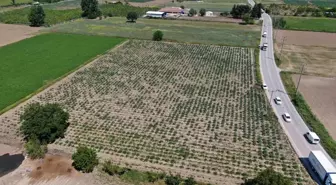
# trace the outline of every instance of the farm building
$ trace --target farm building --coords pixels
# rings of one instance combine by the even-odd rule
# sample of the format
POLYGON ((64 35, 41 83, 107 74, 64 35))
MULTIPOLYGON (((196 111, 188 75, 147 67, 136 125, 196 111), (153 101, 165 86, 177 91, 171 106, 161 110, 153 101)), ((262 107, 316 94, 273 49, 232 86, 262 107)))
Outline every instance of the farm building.
POLYGON ((211 11, 206 11, 206 12, 205 16, 210 17, 214 16, 213 12, 211 11))
POLYGON ((161 9, 158 11, 167 13, 180 14, 184 14, 184 9, 183 9, 179 7, 166 7, 161 9))
POLYGON ((165 17, 167 13, 159 11, 147 11, 146 13, 146 17, 156 18, 160 18, 165 17))

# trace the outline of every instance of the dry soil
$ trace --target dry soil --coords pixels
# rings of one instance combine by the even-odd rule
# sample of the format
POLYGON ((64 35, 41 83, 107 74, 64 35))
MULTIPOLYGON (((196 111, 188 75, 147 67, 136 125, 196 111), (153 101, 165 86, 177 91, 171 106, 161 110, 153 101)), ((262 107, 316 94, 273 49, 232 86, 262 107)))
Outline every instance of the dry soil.
POLYGON ((0 47, 5 45, 13 43, 36 35, 41 28, 31 27, 23 25, 2 24, 1 24, 0 22, 0 47))

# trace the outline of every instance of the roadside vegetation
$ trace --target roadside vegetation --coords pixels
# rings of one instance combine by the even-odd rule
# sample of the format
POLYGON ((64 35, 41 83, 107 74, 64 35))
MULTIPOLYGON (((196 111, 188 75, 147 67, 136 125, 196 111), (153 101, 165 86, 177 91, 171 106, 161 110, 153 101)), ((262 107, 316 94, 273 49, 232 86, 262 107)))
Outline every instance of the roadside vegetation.
POLYGON ((336 19, 334 18, 323 18, 303 17, 285 17, 286 23, 285 29, 295 30, 310 31, 327 32, 331 32, 336 33, 336 19))
POLYGON ((80 146, 78 147, 77 147, 76 151, 72 156, 73 163, 71 164, 75 167, 74 168, 85 173, 88 173, 93 171, 95 167, 96 166, 100 163, 99 162, 96 151, 93 149, 89 148, 86 146, 80 146))
POLYGON ((18 101, 23 98, 27 98, 27 96, 65 74, 83 64, 94 57, 104 52, 125 40, 124 39, 99 36, 93 36, 69 34, 58 34, 44 34, 9 45, 0 48, 0 54, 1 58, 0 63, 1 66, 0 71, 2 78, 0 78, 1 89, 0 94, 0 110, 4 111, 4 108, 18 101))
POLYGON ((295 85, 292 79, 291 74, 293 73, 285 72, 281 72, 281 77, 284 84, 287 92, 291 98, 294 105, 301 116, 305 122, 310 128, 313 131, 319 136, 321 140, 320 142, 329 155, 334 159, 336 158, 336 143, 334 139, 330 136, 327 130, 324 126, 313 113, 301 94, 299 92, 295 95, 296 86, 295 85))

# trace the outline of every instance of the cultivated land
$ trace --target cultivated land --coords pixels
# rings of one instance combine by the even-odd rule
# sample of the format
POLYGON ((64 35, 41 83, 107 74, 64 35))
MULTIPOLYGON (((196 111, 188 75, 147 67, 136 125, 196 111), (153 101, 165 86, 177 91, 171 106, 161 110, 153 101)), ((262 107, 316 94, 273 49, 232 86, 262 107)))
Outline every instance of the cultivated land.
POLYGON ((0 48, 0 67, 1 65, 0 72, 0 110, 1 110, 25 97, 77 67, 96 56, 104 52, 123 41, 125 39, 96 36, 92 36, 68 34, 44 34, 9 45, 0 48))
POLYGON ((203 22, 199 21, 186 21, 176 20, 172 21, 155 19, 138 19, 135 24, 126 22, 124 17, 114 17, 99 21, 93 20, 78 20, 73 22, 55 26, 51 28, 51 31, 62 32, 105 35, 143 39, 151 39, 154 31, 158 29, 162 30, 164 34, 164 39, 182 42, 226 45, 255 47, 260 36, 260 27, 256 26, 251 26, 241 25, 234 23, 203 22))
POLYGON ((303 0, 285 0, 283 1, 287 4, 304 5, 315 4, 313 5, 319 6, 330 7, 334 7, 336 2, 336 0, 309 0, 311 1, 303 0))
MULTIPOLYGON (((336 111, 336 93, 334 93, 336 89, 336 78, 329 78, 310 76, 302 76, 300 84, 299 90, 303 95, 305 99, 310 106, 315 115, 317 116, 328 130, 330 135, 336 140, 336 127, 335 123, 336 117, 335 113, 336 111)), ((293 75, 293 80, 295 83, 298 81, 299 75, 293 75)))
POLYGON ((11 43, 16 42, 23 39, 31 37, 37 34, 37 33, 40 29, 40 28, 25 26, 21 25, 17 25, 1 24, 0 22, 0 36, 1 34, 0 41, 0 47, 11 43))
POLYGON ((276 30, 276 40, 275 49, 280 57, 279 53, 281 49, 282 41, 284 37, 286 38, 284 44, 281 57, 282 62, 280 68, 286 71, 296 72, 300 72, 302 64, 306 64, 304 73, 314 75, 328 76, 335 77, 336 75, 336 33, 311 32, 297 31, 280 30, 276 30))
MULTIPOLYGON (((0 6, 12 5, 12 0, 0 0, 0 6)), ((16 0, 14 1, 18 4, 25 3, 30 3, 34 1, 31 0, 16 0)))
POLYGON ((64 139, 57 140, 54 147, 70 151, 79 144, 84 144, 97 149, 101 155, 108 156, 137 168, 170 171, 184 175, 194 175, 198 180, 220 184, 232 184, 240 182, 242 177, 252 176, 266 167, 270 166, 299 182, 310 181, 297 159, 280 127, 275 120, 263 91, 255 85, 255 67, 253 49, 221 46, 197 45, 131 40, 118 48, 47 89, 27 102, 7 112, 0 117, 2 136, 10 137, 14 135, 18 125, 18 116, 26 103, 39 102, 56 102, 62 104, 70 114, 71 124, 64 139))
POLYGON ((219 12, 230 11, 231 11, 232 8, 234 4, 247 4, 247 1, 241 0, 224 0, 226 1, 220 0, 204 0, 202 1, 184 1, 181 3, 180 3, 176 1, 173 4, 171 0, 166 6, 168 7, 175 6, 179 7, 182 5, 183 5, 187 8, 193 8, 197 10, 200 10, 201 8, 205 8, 206 10, 219 12))
POLYGON ((332 18, 324 18, 306 17, 285 17, 286 23, 287 21, 286 28, 286 29, 293 30, 309 31, 324 32, 336 32, 336 19, 332 18))

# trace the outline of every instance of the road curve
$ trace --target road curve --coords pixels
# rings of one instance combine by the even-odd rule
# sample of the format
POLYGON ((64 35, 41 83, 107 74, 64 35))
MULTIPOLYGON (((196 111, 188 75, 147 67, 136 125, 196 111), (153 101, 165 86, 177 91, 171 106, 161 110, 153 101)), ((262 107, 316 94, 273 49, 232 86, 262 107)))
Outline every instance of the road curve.
MULTIPOLYGON (((321 150, 329 159, 332 163, 336 166, 334 162, 324 149, 320 144, 315 145, 308 143, 303 134, 309 131, 309 129, 301 117, 292 103, 285 89, 280 76, 280 71, 276 65, 274 58, 273 39, 273 34, 272 21, 271 17, 267 14, 263 12, 261 19, 263 20, 262 31, 261 33, 267 32, 266 37, 261 37, 260 44, 261 45, 264 43, 268 43, 268 47, 266 51, 260 50, 259 60, 260 62, 260 69, 262 77, 263 83, 267 84, 269 90, 265 90, 270 103, 276 115, 281 126, 285 132, 288 137, 291 144, 301 161, 311 175, 313 179, 317 181, 316 174, 312 173, 312 171, 307 161, 308 156, 311 150, 321 150), (290 114, 292 120, 291 123, 288 123, 283 120, 282 116, 285 112, 290 114), (274 101, 274 97, 280 97, 282 101, 282 105, 277 105, 274 101)), ((252 0, 247 0, 252 6, 255 4, 252 0)))

